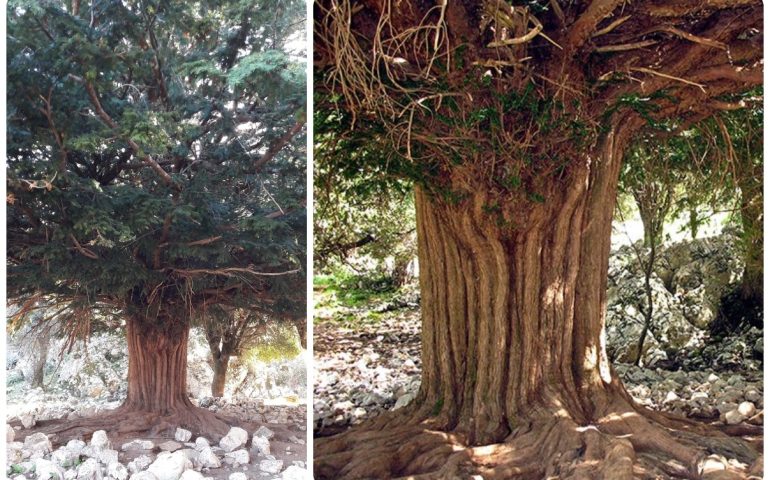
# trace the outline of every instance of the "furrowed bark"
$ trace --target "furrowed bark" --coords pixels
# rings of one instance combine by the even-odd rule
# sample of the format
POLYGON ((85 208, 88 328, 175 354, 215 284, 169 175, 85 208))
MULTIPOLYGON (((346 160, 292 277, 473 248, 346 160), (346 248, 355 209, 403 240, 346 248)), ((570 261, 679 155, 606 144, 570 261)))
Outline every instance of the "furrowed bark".
POLYGON ((151 412, 162 415, 174 413, 181 409, 194 408, 186 393, 187 347, 190 325, 182 319, 182 324, 172 330, 164 330, 153 327, 154 321, 145 319, 131 318, 126 323, 126 336, 129 354, 128 391, 126 400, 123 407, 135 410, 151 412))
POLYGON ((604 396, 612 381, 602 338, 609 249, 609 235, 619 161, 612 136, 607 137, 598 155, 576 174, 570 185, 548 199, 548 206, 535 207, 528 224, 513 231, 502 230, 484 209, 484 196, 478 195, 470 205, 452 206, 441 203, 419 189, 416 193, 423 323, 423 379, 418 401, 440 427, 466 433, 471 444, 480 445, 501 441, 528 415, 533 404, 560 405, 577 419, 588 419, 596 407, 594 399, 604 396))

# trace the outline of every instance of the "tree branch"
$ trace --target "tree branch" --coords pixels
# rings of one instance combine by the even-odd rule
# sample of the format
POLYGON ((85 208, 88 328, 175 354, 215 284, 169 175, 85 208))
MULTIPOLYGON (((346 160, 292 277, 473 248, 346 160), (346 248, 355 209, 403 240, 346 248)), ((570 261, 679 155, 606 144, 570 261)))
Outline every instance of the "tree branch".
POLYGON ((571 26, 567 36, 567 42, 566 49, 574 51, 580 48, 591 37, 599 23, 613 12, 616 8, 624 3, 624 0, 593 0, 585 11, 571 26))
MULTIPOLYGON (((168 173, 149 155, 145 154, 139 145, 132 139, 121 135, 140 159, 160 176, 164 183, 175 190, 180 190, 180 186, 176 184, 168 173)), ((95 88, 90 81, 85 81, 85 86, 90 100, 98 116, 105 124, 118 133, 120 129, 118 124, 112 119, 102 107, 95 88)))
POLYGON ((258 171, 275 156, 278 152, 286 146, 297 133, 301 130, 305 123, 304 119, 295 123, 289 130, 280 137, 272 142, 271 143, 268 149, 262 157, 255 162, 254 167, 255 171, 258 171))
POLYGON ((300 272, 300 269, 296 269, 279 272, 260 272, 249 268, 229 267, 231 268, 211 269, 180 269, 172 268, 170 271, 184 277, 190 277, 200 275, 213 275, 230 277, 235 276, 238 274, 246 274, 256 276, 281 276, 288 275, 300 272))

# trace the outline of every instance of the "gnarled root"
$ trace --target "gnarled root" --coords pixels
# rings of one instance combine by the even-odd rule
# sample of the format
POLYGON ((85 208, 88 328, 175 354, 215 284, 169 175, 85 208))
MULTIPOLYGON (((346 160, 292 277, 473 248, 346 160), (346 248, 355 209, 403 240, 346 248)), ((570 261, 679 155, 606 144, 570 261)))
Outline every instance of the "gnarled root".
POLYGON ((116 409, 101 413, 94 417, 42 422, 30 432, 41 432, 47 434, 55 446, 74 438, 88 439, 96 430, 105 430, 111 439, 138 438, 152 438, 172 436, 177 427, 185 428, 197 436, 202 436, 217 441, 226 434, 235 421, 210 411, 191 405, 186 405, 162 415, 157 413, 131 408, 125 405, 116 409))
POLYGON ((315 479, 380 479, 399 478, 422 479, 466 479, 478 474, 485 479, 601 479, 674 478, 701 479, 704 459, 712 453, 735 459, 747 466, 745 470, 728 464, 725 469, 735 478, 748 478, 748 468, 753 464, 756 470, 759 453, 746 442, 726 435, 712 428, 684 420, 669 420, 666 416, 641 409, 620 396, 608 404, 606 411, 597 413, 595 421, 588 425, 581 425, 563 411, 551 414, 540 411, 532 418, 524 420, 505 438, 494 444, 479 446, 468 445, 463 433, 435 430, 435 419, 428 418, 421 421, 404 412, 399 425, 396 412, 333 437, 317 439, 315 443, 315 479))

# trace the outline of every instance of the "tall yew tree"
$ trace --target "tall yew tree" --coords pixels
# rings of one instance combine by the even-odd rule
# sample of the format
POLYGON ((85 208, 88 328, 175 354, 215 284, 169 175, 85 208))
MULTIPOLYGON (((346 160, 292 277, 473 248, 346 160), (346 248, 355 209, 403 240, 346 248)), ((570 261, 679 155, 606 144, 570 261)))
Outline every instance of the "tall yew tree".
POLYGON ((176 426, 216 435, 226 432, 226 425, 211 413, 193 406, 186 394, 187 342, 191 319, 213 305, 263 311, 303 310, 305 246, 305 158, 304 139, 305 65, 300 51, 292 51, 292 41, 305 29, 303 2, 291 0, 230 1, 106 0, 61 2, 16 0, 8 4, 8 177, 7 181, 8 287, 10 301, 22 304, 21 315, 40 305, 60 305, 60 319, 73 332, 85 332, 97 308, 118 309, 124 317, 129 356, 127 397, 123 406, 108 416, 79 422, 74 427, 157 431, 176 426))
POLYGON ((671 131, 733 106, 732 96, 762 82, 762 4, 757 0, 533 0, 529 1, 477 0, 422 2, 318 0, 315 5, 315 87, 327 93, 316 105, 323 113, 318 134, 337 133, 340 142, 323 142, 321 148, 338 150, 316 156, 336 162, 340 175, 356 175, 357 169, 381 171, 384 178, 403 176, 415 181, 422 317, 422 383, 414 404, 337 436, 316 441, 315 478, 468 478, 474 473, 486 478, 696 478, 704 455, 715 451, 751 464, 758 454, 741 442, 704 427, 647 410, 634 403, 609 364, 605 349, 604 321, 611 224, 621 162, 633 135, 650 124, 671 131), (378 155, 350 155, 345 147, 365 140, 378 155))

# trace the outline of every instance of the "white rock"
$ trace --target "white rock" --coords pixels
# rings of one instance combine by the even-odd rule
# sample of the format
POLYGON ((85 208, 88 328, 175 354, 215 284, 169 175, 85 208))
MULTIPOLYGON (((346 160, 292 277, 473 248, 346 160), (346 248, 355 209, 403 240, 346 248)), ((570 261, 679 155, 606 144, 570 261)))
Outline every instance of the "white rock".
POLYGON ((186 470, 181 476, 179 480, 204 480, 205 478, 202 474, 194 470, 186 470))
POLYGON ((248 480, 248 478, 244 473, 240 472, 236 472, 229 475, 228 480, 248 480))
POLYGON ((731 410, 725 414, 725 422, 729 425, 735 425, 740 423, 745 420, 746 417, 737 410, 731 410))
POLYGON ((83 450, 86 445, 82 440, 73 439, 68 442, 64 448, 70 451, 74 454, 80 456, 83 450))
POLYGON ((30 414, 29 414, 18 416, 24 428, 27 429, 33 427, 36 423, 34 416, 30 414))
POLYGON ((50 480, 48 479, 62 480, 64 472, 59 466, 55 465, 52 461, 40 458, 39 458, 34 461, 34 469, 38 480, 50 480))
POLYGON ((192 464, 188 459, 183 452, 173 452, 175 453, 162 452, 149 467, 147 471, 151 472, 156 476, 158 480, 178 480, 182 473, 187 469, 192 468, 192 464))
POLYGON ((127 465, 129 470, 132 474, 137 473, 144 470, 152 463, 152 459, 146 455, 142 455, 137 457, 127 465))
POLYGON ((159 444, 158 446, 162 451, 173 452, 183 447, 182 446, 179 442, 169 440, 159 444))
POLYGON ((117 450, 110 449, 106 449, 99 452, 97 457, 100 462, 105 465, 108 465, 114 462, 118 462, 119 454, 117 450))
POLYGON ((199 461, 202 467, 207 468, 218 468, 221 466, 221 462, 217 455, 213 453, 212 449, 209 447, 203 447, 199 452, 199 461))
POLYGON ((702 404, 709 400, 708 399, 708 394, 705 392, 693 392, 691 396, 691 400, 697 403, 702 404))
POLYGON ((260 436, 255 435, 252 440, 252 447, 256 449, 260 453, 258 454, 269 455, 270 453, 270 443, 268 438, 260 436))
POLYGON ((103 478, 101 468, 97 460, 89 458, 77 467, 77 480, 100 480, 103 478))
POLYGON ((135 439, 130 442, 124 443, 121 447, 121 451, 136 450, 151 450, 154 448, 154 444, 152 441, 148 440, 135 439))
POLYGON ((148 471, 141 471, 143 472, 139 472, 132 475, 131 476, 129 480, 160 480, 154 474, 148 471))
POLYGON ((186 442, 190 440, 193 434, 189 431, 181 428, 177 428, 175 432, 175 440, 176 440, 180 442, 186 442))
POLYGON ((282 480, 306 480, 311 478, 308 471, 295 465, 292 465, 282 472, 282 480))
POLYGON ((219 445, 225 452, 231 452, 239 448, 248 442, 248 432, 238 427, 232 427, 226 436, 225 436, 220 440, 219 445))
POLYGON ((195 449, 199 451, 203 449, 204 448, 211 446, 210 445, 207 439, 203 437, 197 437, 195 441, 195 449))
POLYGON ((279 473, 283 467, 283 460, 262 460, 259 465, 260 470, 268 473, 275 474, 279 473))
POLYGON ((748 401, 756 403, 757 402, 761 399, 762 399, 762 395, 758 390, 753 388, 750 388, 746 390, 744 394, 744 398, 748 401))
POLYGON ((719 455, 710 455, 702 461, 699 469, 702 475, 718 471, 726 470, 726 465, 723 460, 719 455))
POLYGON ((15 437, 15 430, 8 424, 6 424, 7 428, 6 442, 9 443, 14 441, 15 437))
POLYGON ((23 458, 23 454, 22 451, 23 447, 23 443, 19 442, 11 442, 7 444, 6 452, 7 450, 7 464, 16 464, 22 462, 23 458))
POLYGON ((51 455, 51 460, 58 466, 66 468, 70 467, 74 465, 79 456, 72 451, 65 447, 61 447, 55 451, 51 455))
POLYGON ((756 413, 756 409, 755 405, 751 402, 743 402, 738 406, 737 411, 746 418, 750 417, 756 413))
POLYGON ((97 459, 98 460, 99 455, 102 450, 103 449, 99 448, 89 445, 85 445, 81 451, 81 455, 91 458, 97 459))
POLYGON ((663 403, 668 403, 676 401, 680 399, 680 397, 673 391, 669 391, 663 401, 663 403))
POLYGON ((50 441, 47 436, 43 433, 38 432, 28 436, 24 440, 23 448, 30 450, 33 454, 38 453, 43 454, 43 455, 52 451, 52 446, 50 441))
POLYGON ((116 480, 125 480, 129 477, 129 473, 126 467, 120 463, 116 461, 111 463, 107 466, 107 474, 111 477, 116 480))
POLYGON ((407 393, 398 398, 393 408, 393 410, 397 410, 406 406, 414 399, 414 394, 408 393, 407 393))
POLYGON ((200 453, 196 450, 189 448, 185 448, 187 449, 178 450, 179 453, 184 454, 189 461, 193 464, 193 468, 197 470, 202 467, 200 460, 200 453))
POLYGON ((707 381, 710 383, 714 383, 720 380, 720 379, 716 374, 712 373, 708 376, 708 377, 707 381))
POLYGON ((244 465, 248 464, 250 460, 249 456, 248 451, 244 449, 240 449, 226 454, 225 457, 232 458, 233 460, 234 466, 244 465))
POLYGON ((111 443, 105 431, 103 430, 99 430, 94 432, 90 441, 89 445, 95 448, 100 449, 111 449, 112 447, 111 443))
POLYGON ((269 440, 269 439, 273 438, 274 434, 274 432, 270 429, 264 426, 260 426, 260 428, 254 433, 254 437, 263 437, 269 440))

